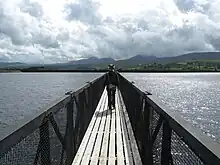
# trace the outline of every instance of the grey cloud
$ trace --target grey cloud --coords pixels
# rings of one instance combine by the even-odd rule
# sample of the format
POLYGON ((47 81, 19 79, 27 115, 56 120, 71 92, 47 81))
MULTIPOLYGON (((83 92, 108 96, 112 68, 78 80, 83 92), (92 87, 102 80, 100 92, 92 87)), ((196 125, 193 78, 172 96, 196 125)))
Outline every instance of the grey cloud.
POLYGON ((60 33, 58 34, 56 39, 62 41, 68 41, 70 39, 70 35, 68 31, 63 29, 59 29, 60 33))
MULTIPOLYGON (((5 37, 9 37, 11 40, 12 44, 20 46, 23 45, 39 44, 48 49, 51 48, 58 48, 60 47, 60 43, 58 41, 59 39, 63 41, 64 40, 68 39, 69 35, 68 32, 62 31, 60 31, 59 36, 54 36, 51 31, 52 29, 46 28, 45 25, 41 25, 41 23, 36 20, 25 20, 26 17, 23 16, 22 13, 13 13, 16 15, 9 14, 2 3, 0 6, 0 33, 5 35, 5 37), (36 23, 34 25, 30 24, 30 22, 36 23)), ((25 0, 23 4, 27 9, 29 5, 33 5, 35 7, 40 5, 33 3, 32 4, 29 0, 25 0)))
POLYGON ((173 37, 181 39, 182 43, 184 41, 188 41, 189 39, 193 37, 193 35, 196 31, 195 27, 191 26, 184 25, 181 27, 175 28, 171 30, 170 29, 167 33, 167 37, 171 37, 171 38, 173 37))
POLYGON ((66 53, 61 50, 55 49, 48 49, 50 50, 45 50, 45 57, 48 61, 52 62, 56 61, 61 62, 66 62, 69 58, 69 57, 66 53))
POLYGON ((220 36, 208 36, 207 39, 210 44, 216 49, 214 50, 220 51, 220 36))
POLYGON ((178 8, 182 11, 187 12, 192 10, 196 8, 196 4, 194 0, 174 0, 178 8))
POLYGON ((5 62, 8 61, 6 62, 10 61, 10 58, 4 54, 2 53, 0 53, 0 62, 3 61, 1 62, 5 62))
POLYGON ((152 16, 150 12, 146 12, 143 17, 137 17, 133 19, 126 18, 119 20, 122 22, 117 22, 117 27, 124 31, 127 37, 126 41, 120 47, 116 47, 121 44, 113 44, 113 47, 118 50, 126 50, 121 53, 126 56, 132 56, 139 53, 149 55, 166 56, 170 56, 188 52, 199 51, 212 51, 219 50, 217 42, 216 39, 208 40, 207 37, 211 34, 215 35, 217 39, 220 38, 219 32, 220 28, 216 26, 216 23, 207 14, 199 12, 194 15, 194 20, 185 21, 182 26, 173 26, 168 18, 159 14, 160 10, 155 10, 152 16), (159 16, 157 20, 152 20, 156 15, 159 16), (125 51, 131 47, 130 51, 125 51))
POLYGON ((114 20, 110 17, 106 17, 103 21, 103 23, 114 23, 114 20))
POLYGON ((15 62, 19 61, 20 62, 28 62, 33 63, 37 62, 36 63, 40 62, 39 54, 34 54, 30 52, 26 52, 21 50, 8 50, 5 54, 11 58, 10 61, 15 62))
POLYGON ((53 38, 50 36, 45 36, 41 37, 43 36, 39 36, 36 38, 37 39, 33 41, 34 43, 39 44, 48 49, 51 48, 59 48, 60 46, 59 42, 57 42, 59 41, 55 39, 57 38, 53 38))
POLYGON ((13 44, 17 45, 21 45, 24 44, 24 40, 22 36, 23 35, 21 29, 19 29, 16 25, 14 21, 13 23, 13 19, 7 15, 6 14, 3 8, 0 7, 0 33, 10 37, 13 44))
POLYGON ((191 51, 195 51, 210 50, 207 46, 207 42, 205 40, 204 35, 202 31, 195 30, 195 28, 191 27, 184 26, 181 28, 176 28, 170 31, 164 33, 152 32, 143 31, 138 33, 134 33, 133 37, 136 44, 136 51, 140 53, 144 53, 153 55, 162 56, 171 56, 191 51))
POLYGON ((28 13, 32 16, 35 17, 41 17, 43 15, 43 11, 41 5, 36 2, 30 2, 30 0, 23 0, 23 1, 20 6, 20 8, 23 12, 27 12, 28 13))
POLYGON ((213 2, 209 2, 209 3, 205 0, 204 1, 200 0, 175 0, 176 6, 181 10, 179 11, 186 12, 193 11, 204 13, 208 13, 210 9, 211 5, 209 5, 213 2))
POLYGON ((101 17, 97 12, 99 8, 99 4, 91 1, 92 0, 80 0, 79 3, 71 3, 67 5, 66 4, 67 19, 71 21, 72 20, 78 20, 84 23, 88 24, 97 25, 95 24, 100 24, 101 20, 101 17))
POLYGON ((92 37, 96 44, 96 52, 100 53, 99 54, 99 56, 101 56, 105 55, 105 57, 108 57, 119 58, 125 54, 127 54, 126 52, 129 48, 127 44, 125 44, 129 41, 125 39, 127 39, 127 35, 124 30, 121 30, 114 26, 110 26, 110 24, 108 27, 101 25, 103 26, 91 27, 88 31, 88 33, 93 36, 94 37, 92 37))
POLYGON ((140 19, 135 21, 136 25, 130 26, 132 30, 127 30, 128 25, 133 25, 128 18, 128 22, 122 26, 117 27, 118 23, 114 26, 112 24, 107 26, 106 24, 102 26, 94 27, 89 29, 89 33, 96 36, 95 38, 97 45, 97 51, 107 56, 117 58, 128 57, 132 56, 136 54, 155 55, 160 56, 170 56, 192 51, 204 51, 202 50, 212 51, 213 49, 204 37, 207 35, 207 29, 203 28, 199 29, 193 25, 186 24, 181 27, 172 28, 168 31, 166 26, 162 27, 154 23, 150 26, 145 26, 147 22, 140 19), (155 30, 154 27, 157 26, 162 30, 155 30))

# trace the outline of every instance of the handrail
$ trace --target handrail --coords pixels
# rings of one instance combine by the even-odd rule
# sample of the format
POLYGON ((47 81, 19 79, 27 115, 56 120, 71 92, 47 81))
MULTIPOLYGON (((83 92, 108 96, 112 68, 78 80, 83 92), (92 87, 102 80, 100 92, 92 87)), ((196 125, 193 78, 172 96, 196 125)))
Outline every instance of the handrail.
POLYGON ((70 102, 71 98, 70 96, 64 96, 64 97, 56 101, 47 108, 36 117, 30 118, 26 118, 23 120, 17 121, 14 125, 10 126, 9 126, 3 130, 0 131, 1 132, 0 137, 0 155, 7 151, 8 149, 12 147, 27 136, 42 125, 43 119, 50 114, 54 114, 59 110, 64 107, 70 102))
POLYGON ((146 99, 150 106, 152 106, 155 111, 162 116, 167 121, 169 125, 180 137, 201 159, 209 164, 214 164, 219 165, 220 163, 220 144, 216 142, 208 136, 204 134, 201 130, 195 127, 187 122, 179 116, 179 113, 175 112, 174 112, 160 101, 154 96, 146 96, 146 99))
MULTIPOLYGON (((41 165, 62 164, 70 165, 78 148, 104 89, 104 75, 88 83, 85 86, 74 92, 67 92, 66 95, 56 101, 45 109, 41 110, 36 117, 26 119, 16 123, 16 125, 0 130, 0 164, 38 164, 39 161, 41 165)), ((192 162, 198 164, 203 164, 220 165, 220 144, 215 142, 211 138, 204 134, 199 129, 194 127, 182 119, 177 112, 172 111, 153 95, 143 92, 131 82, 118 73, 120 82, 119 86, 132 126, 142 160, 143 164, 160 164, 164 165, 177 164, 189 164, 192 162)))
POLYGON ((57 100, 53 103, 39 111, 35 117, 30 117, 20 121, 16 122, 16 124, 0 130, 0 164, 7 164, 7 162, 11 162, 9 164, 17 163, 16 160, 8 160, 9 157, 20 157, 21 161, 24 161, 24 156, 30 156, 29 160, 25 160, 24 164, 34 164, 34 162, 39 161, 43 164, 47 164, 54 163, 51 161, 55 161, 50 154, 50 152, 56 152, 53 145, 60 146, 62 150, 62 154, 59 161, 66 161, 66 164, 70 164, 71 160, 73 157, 82 139, 84 133, 104 89, 104 74, 88 83, 74 92, 70 91, 64 96, 57 100), (33 155, 24 150, 21 151, 15 147, 20 145, 22 145, 21 149, 26 146, 28 151, 28 145, 34 145, 30 147, 34 150, 38 149, 35 154, 33 150, 33 155), (50 141, 56 139, 57 143, 55 144, 50 144, 50 141), (40 158, 41 152, 45 152, 45 156, 40 158), (67 159, 64 158, 63 152, 66 152, 67 159), (59 121, 59 119, 54 119, 59 117, 62 116, 62 121, 59 121), (65 133, 62 132, 63 129, 65 133), (35 158, 33 161, 33 156, 35 158), (32 139, 29 137, 33 137, 32 139), (48 151, 41 151, 46 150, 48 151))
POLYGON ((216 142, 206 135, 202 133, 202 131, 183 120, 178 113, 173 111, 168 107, 166 106, 153 95, 148 95, 148 93, 142 91, 120 74, 119 73, 121 92, 124 100, 132 125, 134 133, 139 145, 139 150, 144 164, 173 164, 174 162, 177 164, 185 164, 186 162, 190 162, 197 161, 197 164, 203 164, 220 165, 220 144, 216 142))

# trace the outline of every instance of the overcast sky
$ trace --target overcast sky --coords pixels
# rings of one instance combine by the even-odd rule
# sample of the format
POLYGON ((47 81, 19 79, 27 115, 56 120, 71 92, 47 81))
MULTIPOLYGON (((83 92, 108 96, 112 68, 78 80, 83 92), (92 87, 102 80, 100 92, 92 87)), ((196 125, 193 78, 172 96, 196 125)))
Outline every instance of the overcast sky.
POLYGON ((173 56, 188 52, 201 51, 219 51, 220 47, 220 0, 0 0, 0 61, 40 62, 48 63, 55 62, 61 62, 94 56, 99 57, 111 57, 115 59, 121 59, 130 57, 139 54, 161 56, 173 56))

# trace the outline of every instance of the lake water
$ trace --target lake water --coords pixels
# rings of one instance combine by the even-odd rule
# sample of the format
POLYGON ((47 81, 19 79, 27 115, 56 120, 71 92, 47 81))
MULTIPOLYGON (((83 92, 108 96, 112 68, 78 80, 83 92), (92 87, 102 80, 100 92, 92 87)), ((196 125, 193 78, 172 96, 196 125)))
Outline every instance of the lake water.
POLYGON ((162 102, 170 107, 174 111, 179 112, 180 116, 190 123, 199 128, 206 134, 212 138, 220 142, 220 83, 220 73, 139 73, 135 74, 127 73, 124 76, 135 83, 141 90, 147 91, 158 97, 162 102))
POLYGON ((13 124, 18 120, 22 119, 27 116, 33 116, 36 112, 40 110, 47 105, 59 98, 65 95, 66 92, 77 89, 84 85, 88 81, 90 81, 97 77, 101 76, 101 73, 0 73, 0 126, 3 127, 13 124))
MULTIPOLYGON (((138 87, 145 91, 148 91, 157 96, 161 101, 167 105, 174 111, 178 111, 183 118, 200 129, 209 136, 220 142, 220 82, 220 74, 216 73, 124 73, 123 75, 130 80, 135 82, 138 87)), ((17 120, 22 119, 27 116, 32 116, 43 107, 65 94, 65 92, 76 89, 80 87, 87 82, 101 75, 103 73, 0 73, 0 127, 5 127, 12 124, 17 120)))

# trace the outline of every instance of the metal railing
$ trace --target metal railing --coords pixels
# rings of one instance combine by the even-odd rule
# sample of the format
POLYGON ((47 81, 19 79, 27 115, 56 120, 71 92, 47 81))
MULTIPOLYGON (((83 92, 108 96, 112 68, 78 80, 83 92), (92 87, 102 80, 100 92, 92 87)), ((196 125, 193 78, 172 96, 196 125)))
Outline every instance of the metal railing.
POLYGON ((0 130, 0 165, 35 165, 39 164, 46 165, 63 165, 61 164, 69 165, 72 161, 90 121, 104 89, 104 76, 101 76, 75 92, 69 92, 62 98, 46 109, 41 111, 41 113, 35 118, 25 120, 18 123, 14 126, 9 127, 5 130, 0 130))
POLYGON ((120 83, 120 90, 127 109, 139 150, 142 160, 143 164, 149 165, 153 164, 172 165, 205 165, 203 164, 212 165, 220 165, 220 144, 215 142, 209 137, 204 134, 198 129, 189 124, 180 117, 179 114, 172 111, 167 107, 161 103, 158 99, 149 93, 143 92, 133 85, 133 82, 130 82, 121 75, 119 75, 120 83))
MULTIPOLYGON (((67 165, 71 164, 94 112, 104 89, 104 76, 100 77, 75 92, 70 92, 64 97, 40 113, 36 118, 30 119, 17 123, 16 126, 10 127, 3 131, 0 131, 0 165, 30 165, 34 164, 51 165, 67 165)), ((143 164, 149 165, 153 164, 172 165, 187 165, 196 164, 201 165, 205 164, 216 165, 220 165, 220 145, 205 135, 199 130, 188 124, 175 113, 165 106, 152 95, 143 92, 136 87, 129 81, 119 74, 120 84, 120 88, 125 105, 127 109, 142 160, 143 164)))

